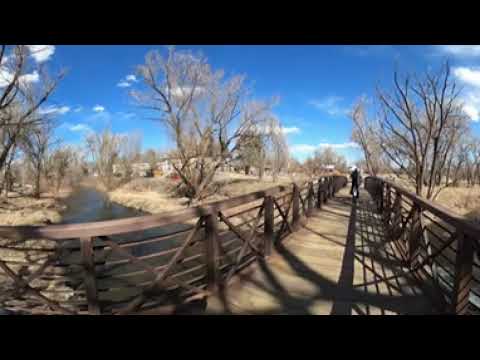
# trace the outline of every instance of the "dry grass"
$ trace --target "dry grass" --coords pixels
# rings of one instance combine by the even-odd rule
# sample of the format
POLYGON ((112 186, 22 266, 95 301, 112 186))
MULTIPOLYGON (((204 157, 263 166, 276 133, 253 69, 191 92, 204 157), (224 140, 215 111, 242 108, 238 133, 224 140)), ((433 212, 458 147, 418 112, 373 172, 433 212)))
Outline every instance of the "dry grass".
POLYGON ((172 188, 172 183, 165 178, 143 178, 136 179, 108 193, 110 200, 125 206, 133 208, 150 213, 157 213, 176 210, 184 208, 187 199, 175 197, 172 188))
MULTIPOLYGON (((174 190, 176 183, 166 177, 152 178, 135 179, 111 192, 108 194, 111 200, 125 206, 131 207, 139 210, 151 213, 157 213, 185 208, 188 206, 188 199, 176 197, 174 190)), ((275 183, 271 177, 266 176, 261 181, 257 177, 234 173, 219 173, 215 178, 214 183, 211 188, 210 195, 200 203, 195 202, 189 205, 197 205, 225 199, 248 193, 262 190, 276 186, 289 184, 293 181, 300 183, 308 179, 301 175, 294 177, 287 176, 279 177, 275 183)))
POLYGON ((480 223, 480 187, 476 186, 476 187, 453 187, 442 190, 436 201, 437 202, 457 213, 467 217, 470 220, 480 223))
MULTIPOLYGON (((480 223, 480 186, 468 187, 464 184, 461 184, 456 187, 449 187, 442 189, 434 202, 438 203, 456 213, 466 217, 468 219, 480 223)), ((413 185, 406 180, 390 174, 385 174, 380 176, 392 181, 411 191, 415 191, 413 185)))
POLYGON ((54 196, 52 193, 43 193, 40 199, 36 199, 30 196, 16 193, 9 193, 9 197, 0 199, 0 225, 40 225, 50 223, 57 223, 61 221, 61 217, 60 212, 65 208, 61 201, 70 194, 70 190, 65 190, 54 196))

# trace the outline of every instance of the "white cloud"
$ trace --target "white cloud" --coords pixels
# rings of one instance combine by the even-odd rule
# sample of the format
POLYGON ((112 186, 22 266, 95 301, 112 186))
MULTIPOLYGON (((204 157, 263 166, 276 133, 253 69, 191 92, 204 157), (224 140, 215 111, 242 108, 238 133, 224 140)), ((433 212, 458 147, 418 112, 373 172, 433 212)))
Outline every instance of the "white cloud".
POLYGON ((124 88, 132 86, 133 83, 138 81, 135 75, 131 74, 128 75, 124 77, 126 78, 120 80, 117 84, 118 87, 124 88))
POLYGON ((467 67, 457 67, 453 69, 453 73, 458 79, 467 84, 476 87, 480 87, 480 69, 471 68, 467 67))
POLYGON ((190 96, 190 95, 192 91, 193 90, 193 96, 197 96, 204 92, 204 88, 202 87, 195 87, 195 90, 191 87, 185 86, 187 87, 178 87, 171 89, 171 94, 172 96, 180 98, 184 96, 190 96))
POLYGON ((471 120, 475 122, 480 121, 480 69, 471 67, 457 67, 453 69, 454 76, 461 82, 465 84, 468 90, 462 94, 462 101, 464 106, 463 109, 465 113, 471 120))
POLYGON ((9 85, 13 78, 13 74, 8 71, 8 70, 4 68, 0 68, 0 89, 9 85))
POLYGON ((297 154, 309 154, 314 152, 315 150, 320 149, 329 148, 338 149, 359 148, 358 144, 351 142, 347 142, 345 143, 321 143, 317 145, 302 144, 298 144, 290 146, 290 152, 297 154))
POLYGON ((55 50, 55 46, 51 45, 27 45, 28 48, 32 57, 34 58, 37 63, 40 63, 46 61, 54 54, 55 50))
POLYGON ((317 148, 317 147, 313 145, 303 144, 298 144, 290 146, 290 150, 292 153, 303 154, 313 153, 317 148))
POLYGON ((349 142, 345 143, 337 143, 339 144, 331 143, 321 143, 317 146, 320 148, 328 148, 339 149, 354 148, 358 148, 359 146, 359 145, 353 142, 349 142))
POLYGON ((465 113, 472 121, 476 122, 480 121, 480 89, 472 89, 464 95, 462 99, 463 105, 463 109, 465 113))
POLYGON ((100 105, 97 105, 93 107, 92 110, 96 112, 101 112, 105 111, 105 108, 104 107, 100 105))
POLYGON ((0 65, 5 65, 9 59, 10 57, 4 53, 4 54, 1 60, 0 65))
POLYGON ((300 129, 297 127, 282 127, 276 126, 273 130, 270 125, 264 125, 266 126, 261 125, 263 126, 256 126, 258 132, 262 133, 269 134, 273 132, 277 134, 281 132, 285 135, 296 133, 300 133, 300 129))
POLYGON ((80 123, 78 124, 69 125, 69 130, 75 132, 93 132, 92 128, 86 124, 80 123))
MULTIPOLYGON (((0 88, 2 88, 8 86, 14 78, 14 75, 8 69, 4 68, 0 68, 0 88)), ((30 83, 35 83, 39 81, 39 75, 38 71, 35 70, 33 73, 21 75, 18 80, 21 85, 26 85, 30 83)))
POLYGON ((40 115, 41 114, 58 114, 62 115, 67 113, 70 111, 70 107, 66 106, 59 107, 55 106, 49 106, 41 108, 39 110, 40 115))
POLYGON ((39 75, 38 71, 35 70, 34 72, 30 74, 26 74, 19 77, 19 80, 21 84, 35 83, 39 81, 39 75))
POLYGON ((480 56, 480 45, 439 45, 438 47, 441 51, 455 56, 464 57, 471 57, 480 56))
POLYGON ((81 111, 82 111, 83 107, 81 106, 77 106, 73 111, 77 113, 81 111))
POLYGON ((310 101, 309 104, 314 106, 318 109, 327 112, 330 116, 344 115, 348 113, 349 109, 338 104, 343 101, 343 97, 335 96, 328 96, 322 99, 315 99, 310 101))
POLYGON ((121 81, 116 85, 119 87, 124 88, 132 86, 130 85, 132 84, 126 81, 121 81))
POLYGON ((472 121, 476 122, 480 120, 480 109, 474 105, 472 104, 465 104, 464 107, 464 112, 469 116, 472 121))
POLYGON ((282 133, 288 135, 286 134, 291 134, 300 133, 300 129, 297 127, 282 127, 282 133))

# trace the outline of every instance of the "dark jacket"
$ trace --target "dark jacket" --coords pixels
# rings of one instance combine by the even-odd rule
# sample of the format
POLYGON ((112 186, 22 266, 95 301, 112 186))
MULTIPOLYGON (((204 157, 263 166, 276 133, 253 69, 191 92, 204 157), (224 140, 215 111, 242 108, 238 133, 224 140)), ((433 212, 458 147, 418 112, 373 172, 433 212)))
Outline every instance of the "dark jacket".
POLYGON ((359 184, 360 177, 358 169, 355 169, 351 174, 352 185, 353 184, 359 184))

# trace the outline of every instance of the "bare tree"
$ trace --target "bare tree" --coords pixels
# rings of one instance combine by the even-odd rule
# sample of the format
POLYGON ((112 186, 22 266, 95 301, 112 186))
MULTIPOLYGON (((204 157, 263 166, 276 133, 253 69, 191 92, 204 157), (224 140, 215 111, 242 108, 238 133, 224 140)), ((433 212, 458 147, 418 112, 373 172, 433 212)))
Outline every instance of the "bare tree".
POLYGON ((373 127, 366 114, 366 100, 363 96, 354 106, 351 115, 354 126, 352 132, 352 140, 359 145, 363 152, 367 171, 373 176, 377 176, 377 175, 382 167, 382 150, 377 138, 375 135, 373 127))
POLYGON ((259 170, 259 176, 263 176, 263 173, 260 169, 263 169, 264 165, 265 157, 265 151, 264 147, 263 134, 258 131, 253 131, 253 128, 252 131, 243 134, 238 140, 239 145, 238 148, 238 154, 237 158, 242 165, 245 171, 245 175, 249 175, 251 168, 257 167, 259 170))
POLYGON ((43 173, 44 164, 49 148, 52 144, 53 129, 53 122, 39 122, 30 126, 24 131, 27 133, 22 136, 22 148, 26 155, 33 169, 34 182, 33 195, 35 198, 39 198, 41 190, 40 185, 41 177, 43 173))
MULTIPOLYGON (((76 156, 76 152, 72 150, 69 146, 61 146, 48 153, 45 163, 44 170, 45 177, 50 187, 58 194, 67 176, 70 169, 78 169, 79 164, 75 161, 76 156)), ((74 177, 80 176, 79 174, 75 174, 74 177)))
POLYGON ((136 91, 130 93, 137 102, 159 114, 158 118, 168 131, 176 145, 176 161, 172 161, 172 165, 182 181, 185 195, 192 199, 202 199, 206 194, 206 190, 213 180, 217 170, 231 160, 239 144, 237 140, 244 134, 265 120, 272 104, 249 100, 248 91, 244 84, 244 76, 234 76, 225 80, 223 71, 214 71, 201 54, 195 55, 190 52, 184 52, 169 48, 168 54, 165 58, 157 51, 147 53, 145 64, 138 66, 138 74, 148 89, 142 92, 136 91))
POLYGON ((334 166, 335 169, 341 172, 345 172, 347 169, 347 163, 345 157, 342 155, 337 153, 332 147, 327 147, 322 149, 318 149, 315 151, 313 156, 306 160, 304 165, 310 174, 315 176, 321 174, 325 172, 327 166, 334 166))
POLYGON ((119 153, 119 163, 122 167, 124 171, 124 176, 125 180, 131 179, 133 172, 133 164, 141 159, 141 155, 142 141, 142 137, 140 133, 133 133, 120 136, 119 153))
POLYGON ((149 164, 152 169, 155 169, 158 162, 160 161, 161 157, 159 153, 153 149, 147 149, 147 150, 143 155, 143 161, 144 161, 149 164))
POLYGON ((266 139, 268 158, 269 156, 272 169, 272 177, 274 182, 276 182, 278 176, 281 171, 286 168, 288 164, 289 154, 289 150, 287 142, 280 123, 276 118, 273 117, 268 120, 267 126, 269 130, 267 139, 266 139))
POLYGON ((21 45, 9 46, 0 44, 0 136, 1 140, 0 147, 0 170, 3 169, 12 150, 17 149, 16 145, 27 127, 41 123, 45 118, 37 115, 41 105, 45 103, 55 89, 58 83, 63 78, 65 71, 61 72, 53 78, 49 76, 44 66, 30 60, 28 46, 21 45))
POLYGON ((98 134, 97 133, 89 134, 86 139, 87 148, 92 156, 95 168, 99 178, 107 190, 111 190, 114 185, 114 166, 118 159, 120 153, 122 140, 120 136, 112 133, 109 129, 105 129, 102 133, 98 134))
MULTIPOLYGON (((459 90, 455 82, 451 77, 449 64, 445 63, 437 73, 428 72, 421 78, 407 74, 401 77, 396 70, 394 74, 394 88, 389 92, 379 88, 377 91, 379 103, 379 114, 373 125, 367 127, 375 136, 391 171, 404 176, 414 184, 417 194, 422 195, 429 199, 435 199, 443 188, 452 184, 455 180, 445 174, 456 175, 452 169, 454 165, 453 156, 460 137, 468 131, 466 116, 459 98, 459 90)), ((363 140, 358 139, 361 145, 363 140)))

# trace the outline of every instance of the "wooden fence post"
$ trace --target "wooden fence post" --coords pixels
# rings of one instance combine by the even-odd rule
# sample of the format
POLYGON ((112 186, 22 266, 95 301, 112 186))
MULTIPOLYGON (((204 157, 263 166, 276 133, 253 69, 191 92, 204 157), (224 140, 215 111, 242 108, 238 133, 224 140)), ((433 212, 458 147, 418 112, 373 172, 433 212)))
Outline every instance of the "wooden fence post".
POLYGON ((300 191, 297 185, 294 182, 293 186, 292 203, 292 227, 295 231, 298 227, 300 218, 300 191))
POLYGON ((329 178, 324 178, 324 187, 325 191, 324 196, 324 203, 328 203, 329 195, 329 178))
POLYGON ((402 207, 402 196, 397 190, 396 194, 394 206, 394 232, 396 236, 400 230, 400 225, 402 222, 402 211, 401 213, 402 207))
MULTIPOLYGON (((397 236, 399 229, 399 225, 401 222, 401 195, 396 191, 395 199, 391 208, 387 221, 386 226, 388 238, 392 240, 398 240, 397 236)), ((402 251, 405 252, 405 248, 406 247, 402 246, 402 251)))
POLYGON ((391 194, 390 185, 388 184, 386 184, 385 189, 386 193, 385 196, 385 200, 384 213, 383 211, 384 219, 383 217, 384 222, 387 227, 388 228, 391 216, 391 194))
POLYGON ((218 226, 217 213, 205 215, 205 248, 206 262, 207 290, 211 292, 216 292, 218 283, 217 264, 217 238, 218 226))
POLYGON ((452 311, 454 314, 461 315, 467 314, 468 311, 469 297, 472 284, 472 268, 474 251, 472 239, 469 239, 463 232, 459 231, 457 235, 457 254, 455 264, 455 272, 454 285, 452 297, 452 311))
POLYGON ((383 214, 384 206, 384 183, 382 182, 378 185, 377 190, 379 196, 379 200, 378 209, 381 214, 383 214))
POLYGON ((94 253, 92 241, 92 238, 88 237, 81 237, 80 240, 81 253, 84 270, 84 278, 86 293, 88 304, 88 311, 90 315, 98 315, 101 313, 99 304, 98 299, 98 295, 96 283, 95 268, 94 253))
POLYGON ((411 269, 415 268, 419 263, 419 252, 420 248, 419 246, 421 241, 422 233, 421 218, 422 214, 421 212, 421 208, 416 205, 412 205, 414 206, 412 218, 412 223, 409 236, 408 243, 408 259, 409 265, 411 269))
POLYGON ((317 208, 320 209, 322 208, 323 198, 322 184, 322 180, 321 177, 318 181, 317 199, 317 208))
POLYGON ((274 204, 272 196, 266 196, 264 200, 264 255, 268 257, 271 253, 273 244, 274 234, 274 204))
POLYGON ((309 185, 309 189, 307 195, 308 193, 307 200, 307 216, 311 216, 313 211, 314 203, 314 187, 313 182, 310 182, 309 185))
POLYGON ((336 193, 340 190, 340 185, 339 180, 341 179, 334 177, 332 179, 333 186, 333 190, 332 197, 335 197, 336 193))

